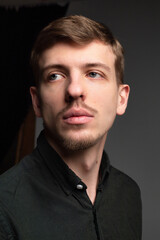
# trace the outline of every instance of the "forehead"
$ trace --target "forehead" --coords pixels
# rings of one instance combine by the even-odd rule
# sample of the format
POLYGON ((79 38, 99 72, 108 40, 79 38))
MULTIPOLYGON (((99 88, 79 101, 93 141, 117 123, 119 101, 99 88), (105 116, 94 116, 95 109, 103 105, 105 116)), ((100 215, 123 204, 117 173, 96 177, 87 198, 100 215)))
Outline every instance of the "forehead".
POLYGON ((98 62, 104 64, 105 64, 110 68, 114 68, 115 56, 110 45, 107 45, 102 42, 98 41, 92 41, 92 42, 82 46, 76 44, 62 43, 58 43, 56 44, 52 47, 44 51, 41 55, 39 61, 39 66, 41 69, 54 64, 61 64, 69 67, 76 66, 80 66, 89 63, 93 63, 98 62))

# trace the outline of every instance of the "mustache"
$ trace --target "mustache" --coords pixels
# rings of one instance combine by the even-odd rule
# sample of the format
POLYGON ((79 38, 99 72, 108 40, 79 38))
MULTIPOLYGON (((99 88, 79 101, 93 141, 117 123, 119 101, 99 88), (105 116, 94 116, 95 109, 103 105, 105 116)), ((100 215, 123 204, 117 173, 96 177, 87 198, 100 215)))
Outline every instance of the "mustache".
POLYGON ((92 114, 93 115, 97 114, 99 112, 97 110, 91 107, 84 103, 73 103, 68 105, 58 113, 58 117, 60 117, 60 116, 65 114, 65 112, 66 112, 70 109, 74 107, 80 108, 85 110, 92 114))

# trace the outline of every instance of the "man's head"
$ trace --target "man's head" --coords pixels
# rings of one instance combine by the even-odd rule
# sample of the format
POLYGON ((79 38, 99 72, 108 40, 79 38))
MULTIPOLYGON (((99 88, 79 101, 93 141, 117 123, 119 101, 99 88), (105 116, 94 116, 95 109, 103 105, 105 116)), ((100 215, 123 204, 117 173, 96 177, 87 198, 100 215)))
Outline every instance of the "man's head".
POLYGON ((115 64, 116 78, 118 84, 123 83, 124 65, 123 49, 120 43, 114 37, 108 27, 104 25, 87 18, 83 16, 79 16, 75 15, 75 16, 64 17, 59 19, 52 22, 46 27, 41 31, 35 43, 31 56, 31 63, 35 77, 37 87, 39 85, 41 78, 41 73, 39 67, 39 60, 43 52, 47 49, 51 48, 56 44, 61 42, 73 44, 83 46, 95 40, 97 40, 107 45, 110 45, 115 56, 115 64))
POLYGON ((31 93, 33 105, 36 115, 43 118, 44 126, 46 135, 50 143, 57 149, 61 149, 71 151, 78 151, 89 148, 98 144, 103 145, 105 141, 108 132, 112 125, 117 114, 120 115, 124 113, 126 108, 129 93, 129 89, 128 85, 122 84, 123 66, 123 57, 122 48, 116 39, 114 39, 110 31, 102 25, 95 22, 84 17, 78 16, 71 16, 56 21, 52 23, 41 32, 35 44, 32 54, 32 63, 35 73, 37 81, 37 87, 31 87, 31 93))

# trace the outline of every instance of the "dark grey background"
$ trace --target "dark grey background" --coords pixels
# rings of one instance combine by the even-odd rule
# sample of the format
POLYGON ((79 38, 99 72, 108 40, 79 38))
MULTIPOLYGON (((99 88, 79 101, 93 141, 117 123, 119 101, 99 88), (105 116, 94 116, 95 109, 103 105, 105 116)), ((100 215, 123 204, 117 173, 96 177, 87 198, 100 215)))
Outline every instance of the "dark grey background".
POLYGON ((131 91, 129 103, 127 111, 124 116, 118 117, 108 137, 105 148, 109 154, 112 164, 132 177, 139 185, 141 189, 143 205, 143 240, 160 239, 160 189, 159 185, 160 181, 160 147, 159 149, 160 123, 160 5, 159 1, 145 0, 134 1, 122 0, 83 0, 81 1, 75 1, 70 4, 67 15, 74 14, 80 14, 105 23, 109 26, 115 35, 121 42, 125 49, 126 68, 125 71, 125 81, 131 86, 131 91))

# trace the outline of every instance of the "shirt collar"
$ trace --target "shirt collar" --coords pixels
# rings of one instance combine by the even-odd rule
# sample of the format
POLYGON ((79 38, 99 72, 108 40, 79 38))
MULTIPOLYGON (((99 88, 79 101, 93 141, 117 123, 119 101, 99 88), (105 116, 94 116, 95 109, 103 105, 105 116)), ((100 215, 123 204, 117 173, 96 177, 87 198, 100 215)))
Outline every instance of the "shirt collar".
MULTIPOLYGON (((67 195, 71 194, 77 187, 77 185, 81 184, 86 189, 87 187, 81 180, 67 165, 61 158, 57 153, 49 144, 44 135, 44 132, 42 131, 39 136, 37 142, 37 148, 41 156, 44 160, 49 169, 55 177, 62 188, 67 195)), ((110 165, 109 160, 107 155, 104 151, 103 154, 100 169, 100 181, 99 186, 101 187, 107 174, 109 173, 109 169, 110 165)))

